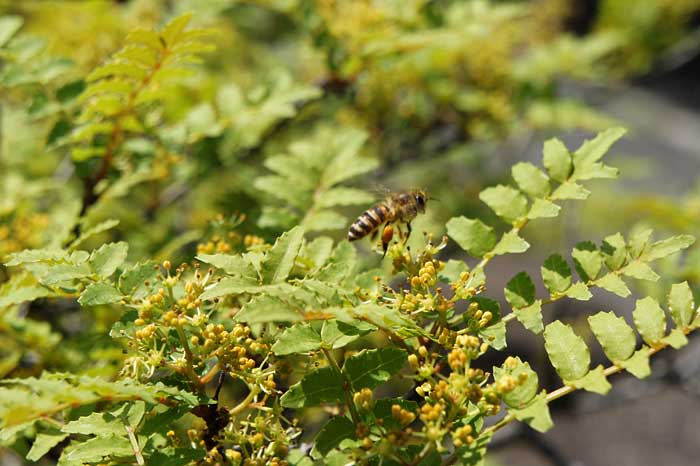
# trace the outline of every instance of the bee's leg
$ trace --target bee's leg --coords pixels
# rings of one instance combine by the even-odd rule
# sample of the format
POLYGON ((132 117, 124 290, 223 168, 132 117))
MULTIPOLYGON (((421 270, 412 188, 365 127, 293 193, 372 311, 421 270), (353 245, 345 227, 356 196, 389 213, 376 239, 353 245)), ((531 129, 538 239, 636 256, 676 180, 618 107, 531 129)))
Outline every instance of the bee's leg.
POLYGON ((373 242, 375 241, 378 235, 380 229, 378 228, 372 232, 370 236, 370 240, 373 242))
POLYGON ((410 222, 407 222, 407 231, 406 240, 407 242, 411 234, 411 230, 412 231, 410 222))

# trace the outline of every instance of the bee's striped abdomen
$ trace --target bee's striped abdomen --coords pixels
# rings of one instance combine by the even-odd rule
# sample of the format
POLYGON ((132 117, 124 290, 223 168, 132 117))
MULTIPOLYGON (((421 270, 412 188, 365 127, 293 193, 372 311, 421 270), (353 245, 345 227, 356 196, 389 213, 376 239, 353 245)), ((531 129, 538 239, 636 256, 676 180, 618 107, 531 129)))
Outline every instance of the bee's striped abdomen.
POLYGON ((386 220, 390 217, 390 209, 382 203, 367 210, 360 216, 355 221, 350 227, 348 231, 348 241, 354 241, 363 238, 375 230, 386 220))

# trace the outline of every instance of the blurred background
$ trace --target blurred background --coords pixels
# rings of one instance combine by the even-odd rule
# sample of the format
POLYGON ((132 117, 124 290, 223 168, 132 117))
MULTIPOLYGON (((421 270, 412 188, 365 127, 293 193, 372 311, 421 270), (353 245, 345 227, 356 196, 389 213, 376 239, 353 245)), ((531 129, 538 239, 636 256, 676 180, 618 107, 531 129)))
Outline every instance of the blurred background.
MULTIPOLYGON (((598 243, 608 235, 650 225, 660 236, 682 233, 698 234, 700 203, 700 0, 160 0, 72 1, 0 0, 0 13, 23 19, 16 27, 0 26, 2 114, 0 165, 0 256, 26 248, 46 247, 66 233, 67 220, 81 213, 82 177, 96 168, 94 160, 71 157, 69 135, 81 105, 78 96, 86 84, 81 79, 118 49, 131 29, 158 27, 182 12, 193 11, 193 24, 215 28, 214 49, 194 72, 163 95, 158 109, 147 114, 161 130, 157 139, 136 138, 124 144, 129 156, 117 164, 120 182, 99 187, 107 193, 85 213, 93 224, 112 217, 121 221, 110 237, 129 241, 130 256, 191 261, 197 251, 227 251, 232 247, 218 235, 234 222, 239 235, 256 235, 269 240, 299 220, 299 214, 259 180, 271 173, 270 156, 309 149, 340 150, 344 140, 359 141, 363 158, 377 167, 352 183, 363 188, 424 188, 436 199, 413 228, 441 236, 446 221, 456 214, 494 219, 476 195, 485 186, 509 180, 511 164, 527 159, 541 165, 542 142, 555 135, 574 148, 594 132, 617 124, 629 128, 628 136, 616 146, 606 162, 621 169, 621 179, 595 184, 589 202, 567 205, 562 216, 527 227, 524 235, 534 247, 527 255, 494 259, 488 285, 490 295, 498 296, 506 282, 521 269, 538 276, 540 265, 551 252, 567 253, 581 239, 598 243)), ((494 440, 488 465, 684 466, 698 463, 700 450, 700 345, 696 337, 685 349, 655 358, 652 378, 642 381, 617 375, 609 396, 577 394, 552 404, 555 428, 544 436, 517 425, 502 431, 494 440)), ((86 337, 81 328, 106 333, 113 317, 65 312, 46 314, 39 309, 23 343, 0 332, 1 376, 20 376, 27 358, 33 358, 32 369, 71 370, 111 376, 120 365, 120 351, 96 334, 86 337), (60 340, 72 358, 52 361, 51 350, 60 340)), ((671 282, 687 280, 700 292, 700 250, 696 247, 686 256, 661 263, 664 283, 637 285, 636 294, 662 297, 671 282)), ((590 312, 613 309, 629 318, 635 301, 601 293, 585 304, 566 302, 548 310, 544 317, 584 323, 590 312)), ((561 384, 547 364, 541 338, 517 329, 509 334, 508 353, 524 356, 536 367, 548 389, 561 384)), ((342 239, 348 220, 360 207, 316 220, 306 231, 342 239)), ((445 251, 445 257, 461 257, 456 248, 445 251)), ((366 260, 376 265, 376 256, 367 254, 366 260)))

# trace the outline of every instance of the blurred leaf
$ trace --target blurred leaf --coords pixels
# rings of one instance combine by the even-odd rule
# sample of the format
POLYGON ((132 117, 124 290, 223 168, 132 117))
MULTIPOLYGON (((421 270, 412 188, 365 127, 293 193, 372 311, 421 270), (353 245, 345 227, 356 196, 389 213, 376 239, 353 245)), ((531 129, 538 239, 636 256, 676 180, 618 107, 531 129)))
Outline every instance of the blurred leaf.
POLYGON ((640 257, 641 260, 648 262, 666 257, 690 246, 695 242, 695 237, 688 235, 679 235, 653 243, 647 247, 640 257))
POLYGON ((21 16, 13 15, 7 15, 0 17, 0 47, 4 46, 19 30, 22 26, 24 22, 23 18, 21 16))
POLYGON ((449 236, 463 249, 475 257, 481 257, 485 254, 493 249, 496 244, 496 237, 493 229, 477 219, 468 219, 464 217, 454 217, 447 222, 447 231, 449 236))
POLYGON ((574 171, 573 176, 579 180, 585 180, 597 178, 616 178, 618 173, 617 169, 604 165, 598 161, 609 151, 610 147, 627 132, 624 128, 617 127, 606 130, 598 134, 594 139, 585 141, 580 148, 575 151, 573 155, 574 171))
POLYGON ((521 192, 511 187, 503 185, 487 188, 479 193, 479 198, 485 203, 500 217, 512 224, 518 220, 526 216, 528 209, 528 205, 527 200, 521 192))

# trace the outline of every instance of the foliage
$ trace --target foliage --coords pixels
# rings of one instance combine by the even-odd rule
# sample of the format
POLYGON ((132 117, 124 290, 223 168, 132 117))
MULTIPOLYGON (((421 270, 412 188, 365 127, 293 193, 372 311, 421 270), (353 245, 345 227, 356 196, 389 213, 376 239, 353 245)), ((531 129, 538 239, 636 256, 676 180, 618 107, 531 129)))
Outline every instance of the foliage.
MULTIPOLYGON (((574 38, 561 32, 560 15, 544 18, 530 3, 446 2, 444 10, 419 0, 395 9, 393 3, 245 1, 191 2, 201 15, 173 15, 160 28, 134 21, 135 12, 152 11, 144 22, 157 22, 165 10, 134 3, 112 18, 103 4, 88 6, 109 34, 123 34, 122 17, 136 27, 96 59, 91 51, 72 60, 54 57, 46 43, 22 30, 23 16, 0 17, 0 49, 3 123, 0 217, 0 337, 2 344, 0 395, 0 442, 30 462, 46 458, 62 465, 118 463, 157 464, 481 464, 494 432, 516 420, 543 432, 553 426, 548 404, 579 389, 604 394, 611 388, 608 376, 624 370, 641 379, 650 375, 649 357, 669 346, 680 349, 700 324, 690 283, 667 283, 652 265, 693 245, 687 233, 654 241, 648 228, 579 243, 568 253, 553 251, 541 266, 542 289, 526 271, 515 274, 501 294, 488 289, 487 266, 496 256, 525 253, 531 248, 522 231, 530 222, 557 217, 568 200, 586 200, 591 180, 617 178, 618 171, 601 160, 626 131, 613 126, 572 151, 554 137, 544 143, 542 166, 520 161, 511 168, 512 179, 474 194, 493 214, 477 215, 460 210, 443 221, 448 235, 436 240, 440 228, 413 234, 411 248, 397 235, 384 259, 362 256, 336 233, 373 201, 362 182, 404 157, 439 159, 469 141, 501 137, 523 123, 532 128, 566 125, 596 127, 608 121, 555 95, 557 77, 597 78, 620 43, 614 33, 574 38), (547 304, 566 299, 589 301, 594 287, 628 298, 632 280, 665 283, 665 303, 652 296, 637 299, 632 326, 612 311, 591 314, 587 323, 611 364, 592 368, 588 343, 567 323, 542 317, 547 304), (547 392, 529 362, 514 356, 484 368, 482 356, 505 348, 514 319, 543 340, 543 346, 563 385, 547 392), (282 63, 285 48, 265 35, 272 30, 286 33, 294 59, 305 56, 324 79, 314 82, 300 63, 282 63), (446 257, 458 246, 477 263, 446 257), (262 25, 254 31, 240 18, 252 18, 262 25)), ((41 30, 45 15, 28 15, 28 29, 41 30)), ((465 194, 445 184, 453 199, 465 194)), ((19 5, 16 13, 43 10, 19 5)))

